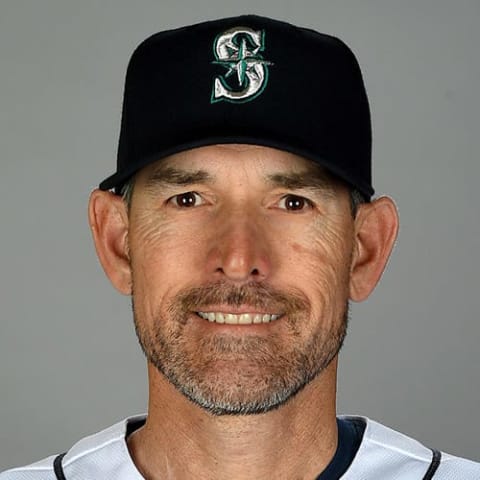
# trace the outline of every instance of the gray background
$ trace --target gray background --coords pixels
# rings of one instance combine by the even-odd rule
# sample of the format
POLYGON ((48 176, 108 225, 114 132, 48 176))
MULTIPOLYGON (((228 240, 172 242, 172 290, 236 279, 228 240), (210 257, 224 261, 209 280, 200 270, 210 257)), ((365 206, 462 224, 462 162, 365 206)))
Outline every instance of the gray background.
POLYGON ((95 255, 86 218, 87 197, 91 189, 114 169, 124 75, 129 55, 139 41, 159 30, 212 18, 250 12, 270 15, 341 36, 359 56, 371 101, 374 123, 375 184, 378 193, 390 193, 397 201, 401 217, 401 230, 395 253, 379 287, 366 303, 354 306, 350 332, 340 366, 339 411, 369 415, 438 448, 480 460, 479 446, 480 368, 478 307, 480 272, 480 237, 478 205, 480 114, 480 2, 464 0, 373 1, 345 0, 288 2, 284 0, 203 1, 51 0, 0 0, 0 243, 0 298, 2 311, 0 341, 0 469, 26 463, 67 448, 78 438, 98 430, 126 416, 146 409, 146 379, 144 363, 132 329, 129 300, 117 294, 104 276, 95 255))

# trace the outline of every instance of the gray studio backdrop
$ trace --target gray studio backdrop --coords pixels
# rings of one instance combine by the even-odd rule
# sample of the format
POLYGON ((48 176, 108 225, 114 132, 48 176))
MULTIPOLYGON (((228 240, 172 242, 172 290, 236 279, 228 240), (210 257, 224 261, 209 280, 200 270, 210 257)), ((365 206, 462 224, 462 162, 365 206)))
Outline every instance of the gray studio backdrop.
POLYGON ((0 469, 29 462, 67 448, 77 439, 146 408, 146 369, 132 327, 129 300, 116 293, 106 280, 95 256, 86 219, 87 198, 91 189, 114 169, 124 75, 128 57, 138 42, 158 30, 212 18, 249 12, 270 15, 338 35, 350 44, 360 59, 371 101, 374 126, 374 169, 377 192, 391 194, 397 201, 402 221, 398 245, 381 284, 367 302, 353 307, 350 331, 340 363, 339 412, 365 414, 407 433, 432 446, 479 460, 480 356, 480 327, 478 310, 480 271, 479 185, 480 92, 480 1, 420 0, 415 1, 313 0, 296 2, 283 0, 204 1, 118 0, 0 0, 0 296, 2 316, 0 328, 0 469))

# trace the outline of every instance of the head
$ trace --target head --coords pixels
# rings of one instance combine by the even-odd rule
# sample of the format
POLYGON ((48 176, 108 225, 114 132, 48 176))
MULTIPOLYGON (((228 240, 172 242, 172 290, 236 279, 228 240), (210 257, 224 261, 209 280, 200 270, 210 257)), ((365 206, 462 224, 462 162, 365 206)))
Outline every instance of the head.
POLYGON ((142 169, 137 175, 129 209, 120 196, 98 190, 92 194, 90 212, 98 253, 107 274, 119 292, 132 296, 137 334, 148 360, 182 393, 199 405, 217 414, 260 413, 280 406, 325 370, 336 356, 345 336, 349 300, 362 300, 371 292, 383 269, 396 234, 396 218, 394 205, 387 197, 359 205, 356 217, 352 216, 349 189, 317 165, 293 154, 269 148, 246 145, 219 145, 199 148, 173 155, 142 169), (246 322, 237 325, 222 322, 246 322))
POLYGON ((395 240, 398 222, 394 203, 385 196, 370 203, 370 120, 364 87, 356 61, 348 47, 336 39, 261 17, 248 16, 200 24, 186 29, 158 34, 145 41, 133 55, 127 75, 117 171, 92 193, 89 214, 97 252, 108 278, 121 293, 131 295, 137 334, 151 368, 175 387, 177 392, 213 414, 256 414, 280 407, 310 383, 335 374, 335 361, 346 333, 349 301, 365 300, 378 282, 395 240), (283 54, 285 42, 291 45, 301 69, 283 54), (190 58, 174 61, 182 52, 190 58), (164 57, 169 65, 151 60, 164 57))

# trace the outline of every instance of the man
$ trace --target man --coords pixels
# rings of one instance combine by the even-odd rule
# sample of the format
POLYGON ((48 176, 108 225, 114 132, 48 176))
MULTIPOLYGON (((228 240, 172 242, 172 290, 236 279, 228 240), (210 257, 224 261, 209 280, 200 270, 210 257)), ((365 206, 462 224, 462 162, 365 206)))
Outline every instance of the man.
POLYGON ((336 378, 338 355, 346 333, 349 301, 362 301, 369 295, 380 278, 397 236, 398 220, 394 203, 387 196, 373 200, 370 166, 371 140, 369 109, 360 70, 352 53, 340 40, 267 18, 245 16, 215 21, 153 35, 134 52, 127 71, 117 171, 90 195, 89 218, 99 259, 112 284, 124 295, 131 295, 137 334, 148 361, 149 403, 148 416, 131 418, 73 445, 65 453, 0 475, 0 480, 53 479, 305 479, 480 479, 480 465, 436 451, 364 417, 336 417, 336 378))

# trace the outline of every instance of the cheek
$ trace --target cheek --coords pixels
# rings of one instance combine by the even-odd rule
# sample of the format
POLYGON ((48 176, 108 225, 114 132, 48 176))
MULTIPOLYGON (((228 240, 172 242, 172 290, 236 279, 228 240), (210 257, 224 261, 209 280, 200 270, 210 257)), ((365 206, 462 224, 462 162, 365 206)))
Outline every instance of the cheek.
POLYGON ((202 231, 201 224, 176 218, 172 218, 164 214, 155 214, 155 212, 147 212, 142 215, 137 215, 133 220, 131 225, 130 244, 131 251, 137 262, 157 263, 172 262, 181 263, 187 254, 198 251, 198 247, 202 244, 202 231))
POLYGON ((145 308, 152 309, 185 285, 196 281, 195 275, 200 269, 202 237, 201 229, 188 226, 183 222, 169 220, 166 216, 145 214, 141 216, 136 216, 131 223, 131 231, 129 235, 129 244, 135 296, 136 302, 147 302, 145 308))
POLYGON ((315 296, 322 295, 324 299, 348 295, 348 284, 353 243, 353 226, 342 217, 333 217, 317 219, 297 236, 295 240, 287 243, 289 250, 288 256, 290 265, 290 270, 294 272, 294 277, 316 292, 315 296))

